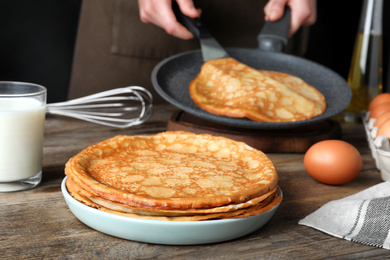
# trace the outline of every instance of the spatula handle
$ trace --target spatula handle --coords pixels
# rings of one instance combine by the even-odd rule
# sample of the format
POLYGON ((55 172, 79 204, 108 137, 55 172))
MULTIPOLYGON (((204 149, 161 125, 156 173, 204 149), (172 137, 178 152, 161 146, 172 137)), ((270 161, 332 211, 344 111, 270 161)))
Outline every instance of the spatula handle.
POLYGON ((207 38, 211 36, 209 31, 208 29, 202 22, 199 18, 191 18, 183 14, 180 9, 176 1, 172 1, 172 8, 178 22, 180 23, 190 31, 194 36, 195 37, 199 39, 203 38, 207 38))
POLYGON ((260 32, 258 36, 258 43, 259 49, 266 51, 277 52, 282 52, 286 45, 287 45, 290 26, 291 11, 289 7, 286 6, 283 17, 278 20, 274 22, 267 21, 260 32))

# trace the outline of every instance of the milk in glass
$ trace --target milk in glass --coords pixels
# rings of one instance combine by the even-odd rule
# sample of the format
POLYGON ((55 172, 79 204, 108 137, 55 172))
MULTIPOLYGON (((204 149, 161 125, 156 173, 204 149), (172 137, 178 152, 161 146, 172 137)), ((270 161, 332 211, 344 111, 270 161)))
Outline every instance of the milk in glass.
POLYGON ((10 182, 24 179, 32 177, 41 172, 42 164, 42 149, 45 113, 45 106, 37 100, 30 98, 0 98, 0 182, 10 182))

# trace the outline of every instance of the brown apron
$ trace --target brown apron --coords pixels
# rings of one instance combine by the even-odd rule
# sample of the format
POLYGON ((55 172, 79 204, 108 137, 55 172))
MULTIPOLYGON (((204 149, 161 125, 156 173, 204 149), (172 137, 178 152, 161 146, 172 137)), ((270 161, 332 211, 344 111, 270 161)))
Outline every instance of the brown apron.
MULTIPOLYGON (((71 80, 69 92, 69 99, 83 96, 110 89, 128 86, 141 86, 151 90, 155 104, 166 102, 154 91, 151 81, 151 73, 156 64, 165 58, 178 53, 199 48, 199 43, 196 39, 187 41, 179 39, 169 35, 163 30, 155 25, 142 23, 139 18, 137 0, 83 0, 73 63, 71 80)), ((204 0, 195 2, 198 7, 202 8, 202 19, 216 39, 225 47, 236 47, 257 48, 257 35, 260 31, 264 22, 264 6, 267 1, 259 0, 204 0)), ((301 30, 289 42, 286 52, 301 56, 306 47, 301 42, 306 42, 307 30, 301 30)))

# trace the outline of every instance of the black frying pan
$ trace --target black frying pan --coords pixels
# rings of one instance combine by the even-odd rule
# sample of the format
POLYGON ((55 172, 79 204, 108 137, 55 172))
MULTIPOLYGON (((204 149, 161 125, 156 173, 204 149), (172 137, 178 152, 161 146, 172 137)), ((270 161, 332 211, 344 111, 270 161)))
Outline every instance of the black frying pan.
POLYGON ((231 57, 256 69, 270 70, 284 72, 301 78, 309 84, 319 90, 325 97, 327 103, 327 107, 324 113, 311 119, 293 122, 259 122, 241 118, 232 118, 214 115, 203 110, 195 104, 189 94, 189 84, 198 74, 203 63, 201 51, 197 50, 183 53, 170 57, 160 62, 154 69, 152 73, 152 82, 155 89, 165 100, 186 112, 207 120, 226 125, 246 128, 259 129, 266 129, 289 128, 297 127, 315 123, 332 117, 340 113, 349 104, 351 97, 351 92, 350 88, 344 79, 336 73, 325 67, 316 63, 297 57, 279 52, 277 52, 282 50, 277 46, 284 46, 288 40, 279 40, 279 36, 273 37, 272 35, 268 37, 269 31, 268 27, 263 29, 259 36, 259 49, 235 48, 227 48, 226 50, 231 57), (263 37, 266 30, 267 37, 263 37))

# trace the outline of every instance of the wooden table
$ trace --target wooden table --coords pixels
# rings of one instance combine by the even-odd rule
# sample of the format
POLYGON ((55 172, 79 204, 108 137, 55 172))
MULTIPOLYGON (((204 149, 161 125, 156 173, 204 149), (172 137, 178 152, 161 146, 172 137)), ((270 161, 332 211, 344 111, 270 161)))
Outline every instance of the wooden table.
POLYGON ((118 134, 149 134, 164 131, 168 120, 174 109, 170 106, 162 106, 154 109, 154 116, 143 125, 124 130, 115 129, 77 120, 63 118, 47 117, 45 132, 43 181, 37 188, 22 192, 0 194, 0 259, 172 259, 330 259, 383 259, 390 256, 390 251, 339 239, 308 227, 297 225, 298 221, 319 208, 328 201, 342 198, 365 189, 382 181, 369 151, 362 125, 342 124, 342 139, 357 147, 363 158, 363 169, 355 180, 343 186, 331 186, 318 183, 306 173, 303 164, 303 154, 285 153, 268 155, 274 163, 280 175, 280 185, 284 193, 284 199, 274 217, 263 227, 250 235, 231 241, 213 244, 190 246, 167 246, 135 242, 112 237, 91 229, 76 219, 67 206, 60 191, 60 184, 64 177, 64 165, 67 160, 85 147, 118 134))

